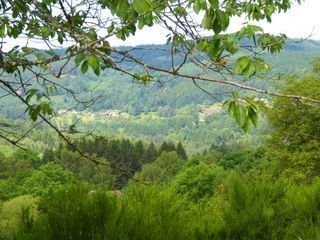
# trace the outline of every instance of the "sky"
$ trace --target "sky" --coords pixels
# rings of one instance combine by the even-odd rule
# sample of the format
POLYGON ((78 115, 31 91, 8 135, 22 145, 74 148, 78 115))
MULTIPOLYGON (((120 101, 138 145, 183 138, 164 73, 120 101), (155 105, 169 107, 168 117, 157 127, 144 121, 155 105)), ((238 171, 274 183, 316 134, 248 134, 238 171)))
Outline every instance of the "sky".
MULTIPOLYGON (((279 14, 273 16, 273 22, 270 24, 266 22, 260 22, 256 25, 262 26, 266 32, 273 33, 284 33, 291 38, 305 38, 309 37, 312 39, 320 40, 320 0, 305 0, 301 5, 295 4, 290 10, 285 13, 279 14)), ((134 46, 142 44, 164 44, 166 41, 167 30, 158 25, 150 28, 148 27, 138 31, 135 36, 131 36, 124 42, 115 38, 110 40, 112 46, 126 45, 127 46, 134 46)), ((241 18, 232 18, 228 31, 231 33, 237 31, 246 20, 241 18)), ((8 50, 17 45, 23 46, 27 39, 18 39, 14 41, 7 41, 2 50, 8 50)), ((47 48, 47 46, 38 42, 29 42, 29 47, 43 48, 47 48)))
MULTIPOLYGON (((272 23, 270 24, 266 22, 259 22, 258 26, 259 25, 264 28, 265 32, 276 33, 285 33, 288 37, 293 38, 306 38, 310 36, 311 40, 312 39, 320 40, 320 0, 306 0, 300 5, 294 4, 290 10, 285 13, 274 15, 272 23), (312 33, 312 36, 309 35, 312 33)), ((113 45, 127 45, 132 46, 142 44, 160 44, 165 43, 167 33, 164 29, 159 26, 156 26, 151 28, 146 28, 136 34, 135 36, 131 37, 124 42, 120 40, 112 40, 113 45)), ((245 22, 245 19, 238 18, 234 18, 231 20, 231 24, 229 28, 229 32, 234 32, 238 30, 243 22, 245 22)))

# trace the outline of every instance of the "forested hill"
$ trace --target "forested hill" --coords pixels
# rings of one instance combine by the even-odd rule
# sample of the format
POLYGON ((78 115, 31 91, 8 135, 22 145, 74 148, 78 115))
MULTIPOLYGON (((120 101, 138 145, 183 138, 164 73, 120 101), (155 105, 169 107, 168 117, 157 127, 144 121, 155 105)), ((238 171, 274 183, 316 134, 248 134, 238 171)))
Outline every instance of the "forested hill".
MULTIPOLYGON (((67 75, 62 76, 59 80, 60 84, 68 88, 74 89, 81 94, 77 96, 83 100, 102 95, 102 98, 95 104, 86 111, 95 112, 102 112, 109 109, 116 109, 134 116, 144 113, 162 111, 169 114, 183 107, 190 105, 210 105, 216 101, 196 87, 191 81, 178 78, 161 78, 161 83, 152 83, 148 86, 135 83, 127 76, 111 70, 106 70, 97 78, 92 72, 83 76, 80 72, 74 71, 67 75)), ((269 75, 271 76, 275 73, 282 73, 289 74, 303 72, 310 68, 309 62, 316 57, 320 55, 320 42, 311 40, 299 42, 294 40, 288 40, 285 50, 280 53, 267 56, 267 62, 270 63, 273 69, 269 75)), ((152 64, 155 62, 159 65, 167 66, 170 61, 170 56, 166 51, 160 50, 168 47, 164 45, 145 45, 143 46, 138 46, 134 53, 143 57, 144 61, 152 64), (148 49, 151 51, 142 51, 142 49, 148 49)), ((72 96, 59 88, 52 96, 56 111, 63 109, 74 109, 78 111, 86 110, 81 105, 76 103, 72 98, 72 96)), ((0 114, 15 119, 23 117, 24 109, 15 103, 16 99, 8 97, 1 100, 0 107, 0 114), (14 103, 17 107, 14 109, 11 107, 14 103)), ((264 76, 259 78, 254 78, 252 84, 264 88, 271 88, 281 81, 275 76, 271 79, 268 77, 264 76)), ((221 86, 209 84, 201 85, 211 93, 221 92, 221 86)), ((196 71, 195 67, 189 62, 186 67, 189 71, 196 71)), ((225 95, 216 95, 217 100, 223 99, 225 95)))

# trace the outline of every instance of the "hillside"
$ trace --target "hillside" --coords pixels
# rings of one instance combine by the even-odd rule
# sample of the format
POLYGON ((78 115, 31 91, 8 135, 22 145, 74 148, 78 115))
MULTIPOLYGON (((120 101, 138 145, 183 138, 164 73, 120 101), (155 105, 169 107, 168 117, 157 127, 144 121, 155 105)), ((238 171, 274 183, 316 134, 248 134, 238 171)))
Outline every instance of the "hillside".
MULTIPOLYGON (((68 74, 61 77, 58 83, 65 87, 75 89, 76 92, 83 92, 77 96, 81 99, 88 99, 102 95, 101 99, 87 111, 104 111, 108 109, 115 109, 129 113, 135 116, 143 112, 146 113, 150 112, 165 111, 171 112, 185 106, 192 104, 213 104, 215 101, 195 86, 191 81, 178 78, 161 78, 161 82, 152 83, 148 86, 133 82, 131 78, 113 70, 106 70, 98 78, 92 74, 83 75, 77 71, 73 71, 68 74)), ((305 71, 310 67, 309 62, 316 57, 320 55, 320 43, 316 41, 308 40, 296 44, 293 40, 289 40, 284 51, 278 54, 268 55, 266 60, 272 65, 272 70, 269 75, 256 78, 252 80, 250 84, 265 88, 271 88, 275 86, 279 83, 272 73, 282 73, 286 74, 301 73, 305 71), (269 79, 271 75, 274 79, 269 79)), ((151 63, 155 62, 159 65, 167 66, 170 61, 170 57, 167 52, 158 50, 157 49, 166 49, 165 45, 151 45, 147 46, 139 46, 136 48, 155 49, 155 51, 136 51, 135 55, 141 55, 145 61, 151 63)), ((54 101, 56 110, 65 109, 85 110, 82 106, 73 101, 72 96, 59 88, 52 98, 54 101)), ((13 112, 11 106, 16 103, 9 97, 5 97, 0 104, 0 114, 10 118, 20 118, 24 110, 17 106, 13 112)), ((214 86, 211 84, 202 84, 203 87, 212 93, 223 91, 221 86, 214 86)), ((196 71, 196 69, 190 62, 185 68, 189 71, 196 71)), ((223 95, 216 98, 220 100, 224 98, 223 95)))
MULTIPOLYGON (((230 93, 217 95, 213 98, 201 90, 189 80, 178 78, 161 78, 161 82, 154 82, 147 86, 134 82, 127 76, 111 70, 106 70, 98 77, 91 73, 85 75, 73 70, 68 74, 61 77, 58 81, 64 87, 73 89, 78 93, 77 98, 81 100, 88 100, 98 97, 94 104, 86 108, 81 104, 77 103, 71 95, 62 89, 58 89, 51 97, 56 113, 61 116, 53 120, 60 129, 67 129, 71 125, 77 122, 77 128, 83 132, 92 131, 97 134, 103 134, 134 139, 138 138, 153 141, 157 143, 167 140, 176 142, 180 141, 187 146, 188 152, 192 153, 204 151, 212 144, 217 144, 237 142, 249 142, 255 145, 262 141, 258 137, 268 128, 262 117, 258 129, 253 129, 249 136, 244 135, 237 125, 226 114, 224 110, 207 115, 203 114, 204 109, 215 107, 218 101, 222 101, 230 93)), ((320 55, 320 42, 308 40, 298 43, 291 39, 281 53, 265 56, 273 68, 269 74, 251 79, 249 84, 266 89, 278 88, 284 84, 283 74, 304 74, 310 70, 310 61, 320 55)), ((26 119, 25 109, 13 97, 9 96, 2 99, 0 105, 0 115, 10 119, 26 119)), ((164 51, 157 50, 166 47, 161 45, 140 46, 141 48, 157 49, 146 53, 139 50, 134 54, 142 54, 146 62, 155 62, 159 65, 167 65, 171 57, 164 51)), ((206 83, 200 83, 201 87, 212 93, 230 92, 233 88, 226 88, 222 86, 206 83)), ((190 62, 185 65, 185 71, 198 71, 190 62)))

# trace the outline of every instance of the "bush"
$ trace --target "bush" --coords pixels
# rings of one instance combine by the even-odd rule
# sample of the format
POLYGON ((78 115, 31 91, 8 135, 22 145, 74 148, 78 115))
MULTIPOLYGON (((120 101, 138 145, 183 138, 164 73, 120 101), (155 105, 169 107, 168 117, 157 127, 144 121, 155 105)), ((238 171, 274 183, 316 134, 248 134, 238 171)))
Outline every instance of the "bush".
POLYGON ((51 240, 77 239, 81 240, 96 239, 96 240, 105 239, 106 230, 109 220, 113 218, 111 215, 115 213, 116 206, 115 197, 107 196, 104 192, 96 191, 90 191, 86 188, 82 187, 75 187, 67 191, 63 191, 55 194, 50 198, 43 198, 39 205, 39 217, 34 222, 32 227, 25 230, 26 228, 21 228, 21 230, 17 236, 17 239, 46 239, 51 240))
POLYGON ((46 165, 42 165, 38 170, 33 171, 31 175, 24 180, 24 184, 21 188, 22 193, 27 194, 32 194, 38 196, 45 196, 49 195, 54 192, 64 189, 71 185, 74 181, 74 177, 71 172, 63 169, 60 165, 52 163, 47 163, 46 165))
POLYGON ((91 192, 86 188, 78 188, 54 194, 51 198, 43 198, 39 205, 39 216, 35 218, 30 217, 26 211, 21 216, 21 221, 16 239, 68 240, 72 239, 83 240, 126 240, 145 240, 149 239, 160 240, 198 239, 225 240, 266 240, 319 239, 320 233, 320 179, 309 186, 299 186, 278 182, 248 182, 235 175, 231 175, 223 184, 220 183, 213 196, 206 201, 195 203, 190 202, 187 197, 177 194, 174 188, 137 185, 129 185, 119 197, 102 191, 91 192))
POLYGON ((177 192, 183 194, 187 195, 189 200, 196 202, 200 200, 207 200, 213 196, 215 189, 215 185, 217 185, 217 181, 222 178, 222 175, 224 171, 221 167, 217 167, 216 165, 209 165, 201 163, 195 166, 189 167, 184 170, 176 177, 173 185, 177 192))
POLYGON ((286 207, 286 212, 290 212, 290 220, 286 232, 284 239, 320 239, 320 179, 316 179, 312 185, 308 186, 292 186, 288 192, 286 200, 284 204, 286 207))
POLYGON ((245 240, 258 239, 262 240, 281 239, 280 237, 285 227, 285 215, 281 208, 282 208, 286 190, 284 186, 280 183, 277 184, 265 182, 255 183, 247 183, 239 177, 232 175, 226 184, 226 194, 225 198, 228 200, 226 207, 223 211, 223 217, 225 222, 225 226, 222 232, 223 239, 241 239, 245 240))
POLYGON ((3 239, 7 239, 12 238, 19 227, 19 223, 21 218, 22 210, 23 209, 24 211, 28 211, 28 215, 34 219, 37 215, 37 207, 36 202, 37 204, 38 199, 28 195, 23 195, 25 196, 20 196, 9 200, 5 202, 1 205, 0 212, 0 239, 2 239, 1 236, 3 236, 3 239))

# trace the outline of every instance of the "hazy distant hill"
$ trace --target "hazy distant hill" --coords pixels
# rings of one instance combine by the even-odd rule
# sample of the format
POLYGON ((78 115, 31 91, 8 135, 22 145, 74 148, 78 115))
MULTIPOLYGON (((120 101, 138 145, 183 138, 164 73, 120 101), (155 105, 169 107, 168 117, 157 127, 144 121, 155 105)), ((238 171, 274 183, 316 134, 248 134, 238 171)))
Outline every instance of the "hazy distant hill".
MULTIPOLYGON (((212 104, 214 100, 194 86, 192 82, 180 79, 162 79, 164 83, 154 83, 147 87, 133 82, 130 78, 112 70, 107 70, 98 78, 91 74, 83 75, 78 72, 63 76, 59 82, 65 86, 73 88, 80 91, 86 90, 79 97, 83 99, 102 94, 103 98, 98 103, 91 107, 90 111, 103 111, 107 109, 118 109, 122 111, 127 111, 133 115, 136 115, 142 112, 158 111, 160 110, 169 114, 182 107, 192 104, 212 104), (88 92, 90 88, 92 92, 88 92)), ((308 69, 310 60, 320 55, 320 41, 308 40, 298 43, 293 40, 289 40, 284 51, 278 54, 270 55, 266 57, 268 62, 272 65, 273 69, 270 75, 280 72, 285 73, 302 72, 308 69)), ((169 54, 159 49, 169 48, 164 45, 147 45, 145 46, 139 46, 138 49, 143 48, 152 49, 152 51, 145 51, 137 50, 133 53, 137 55, 142 56, 145 62, 152 63, 163 66, 167 66, 171 64, 169 54)), ((0 100, 0 114, 8 117, 19 118, 25 110, 17 104, 15 100, 8 97, 0 100), (13 104, 17 107, 12 108, 13 104)), ((72 100, 71 96, 60 90, 53 97, 56 109, 73 108, 77 110, 83 110, 83 108, 72 100)), ((279 83, 278 79, 269 80, 264 77, 254 79, 252 84, 265 88, 271 88, 279 83)), ((213 93, 221 91, 221 86, 206 84, 203 86, 213 93)), ((192 69, 193 65, 189 64, 188 69, 192 69)), ((217 96, 221 99, 225 96, 217 96)))

